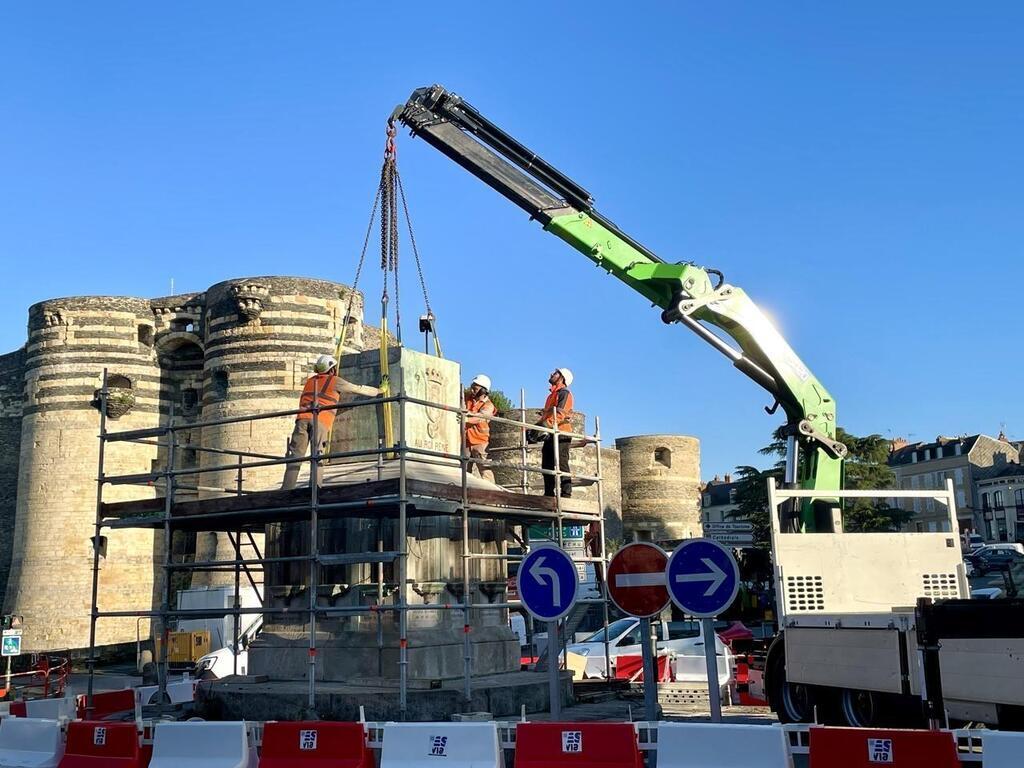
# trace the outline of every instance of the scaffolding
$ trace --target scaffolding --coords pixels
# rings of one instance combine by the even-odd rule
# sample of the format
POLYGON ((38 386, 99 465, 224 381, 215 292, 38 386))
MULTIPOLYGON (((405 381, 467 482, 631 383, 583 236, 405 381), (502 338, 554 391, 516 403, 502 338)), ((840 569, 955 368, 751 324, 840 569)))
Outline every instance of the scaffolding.
MULTIPOLYGON (((378 651, 383 650, 382 614, 397 616, 399 710, 405 720, 409 687, 409 610, 463 611, 463 701, 469 706, 472 680, 471 611, 521 610, 521 604, 508 600, 484 603, 472 602, 470 565, 473 560, 498 559, 504 575, 525 556, 529 536, 522 536, 523 554, 508 553, 508 531, 494 553, 471 552, 470 519, 495 520, 511 526, 552 525, 553 542, 563 548, 565 524, 588 525, 591 534, 583 556, 573 560, 593 566, 597 592, 576 601, 583 611, 595 603, 603 606, 606 676, 610 677, 610 654, 607 645, 608 603, 600 422, 596 417, 594 434, 560 431, 557 411, 550 426, 526 422, 525 392, 520 393, 519 419, 488 415, 399 393, 321 407, 316 397, 312 407, 195 421, 177 420, 173 408, 163 426, 110 432, 107 421, 108 386, 106 369, 99 395, 99 446, 88 667, 87 710, 92 711, 97 622, 111 617, 144 620, 156 621, 163 636, 156 659, 160 699, 166 702, 168 633, 175 622, 185 619, 233 617, 235 669, 237 674, 239 627, 242 616, 304 613, 308 624, 308 708, 314 714, 317 685, 317 620, 330 617, 368 615, 377 621, 378 651), (143 527, 163 532, 162 562, 163 588, 160 608, 108 611, 99 609, 101 558, 107 556, 103 531, 143 527), (453 515, 461 518, 461 601, 442 604, 408 604, 409 516, 453 515), (208 428, 297 416, 309 413, 313 432, 308 456, 288 457, 192 443, 190 438, 208 428), (320 413, 386 405, 398 410, 398 435, 391 446, 380 436, 374 449, 320 452, 320 413), (242 608, 239 591, 243 576, 256 589, 254 574, 287 563, 306 564, 309 598, 305 609, 273 609, 264 593, 260 607, 242 608), (397 525, 394 549, 384 550, 379 532, 376 551, 336 552, 320 550, 319 521, 346 517, 392 519, 397 525), (376 601, 368 605, 320 605, 318 599, 322 567, 372 563, 376 581, 376 601), (234 603, 232 608, 183 609, 175 604, 173 574, 180 571, 233 573, 234 603), (412 446, 406 438, 407 410, 414 405, 456 415, 459 424, 460 450, 454 453, 412 446), (526 430, 569 441, 572 449, 593 447, 596 462, 594 475, 561 471, 556 446, 553 470, 529 465, 526 430), (464 448, 468 416, 517 429, 521 438, 511 461, 471 459, 464 448), (399 468, 392 481, 372 484, 374 491, 342 485, 319 485, 317 479, 324 464, 341 459, 358 459, 399 468), (201 531, 227 534, 234 558, 175 562, 172 549, 175 531, 201 531), (263 533, 268 523, 309 522, 308 553, 271 557, 257 548, 254 534, 263 533), (106 474, 105 457, 111 442, 156 447, 159 456, 149 473, 106 474), (309 465, 309 480, 306 489, 245 488, 245 471, 297 463, 309 465), (471 464, 517 472, 519 491, 482 491, 470 487, 471 464), (459 487, 416 481, 408 471, 413 464, 453 466, 458 463, 459 487), (563 480, 596 487, 593 510, 568 509, 560 491, 563 480), (162 497, 105 503, 104 488, 117 485, 150 485, 163 492, 162 497), (181 449, 227 458, 210 466, 179 466, 177 455, 181 449), (554 498, 526 494, 534 474, 553 476, 554 498), (203 475, 235 472, 234 489, 203 483, 203 475), (397 600, 386 602, 384 565, 392 563, 397 600), (242 557, 242 536, 247 537, 256 557, 242 557), (212 498, 196 499, 199 491, 218 494, 212 498)), ((564 651, 567 631, 558 631, 564 651)))

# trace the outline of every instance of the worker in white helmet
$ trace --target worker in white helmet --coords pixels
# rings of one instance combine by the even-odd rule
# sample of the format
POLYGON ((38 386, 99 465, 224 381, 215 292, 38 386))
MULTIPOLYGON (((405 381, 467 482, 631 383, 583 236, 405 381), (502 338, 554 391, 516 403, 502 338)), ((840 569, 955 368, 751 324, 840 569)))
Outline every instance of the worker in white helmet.
MULTIPOLYGON (((372 397, 382 394, 383 390, 376 387, 353 384, 337 375, 338 360, 328 354, 322 354, 317 360, 314 366, 315 373, 305 383, 299 405, 300 409, 311 409, 316 402, 321 408, 338 405, 342 392, 372 397)), ((306 455, 309 446, 315 442, 319 447, 320 455, 327 452, 327 444, 335 418, 337 409, 321 410, 314 421, 312 411, 301 412, 297 415, 287 451, 287 458, 300 458, 306 455)), ((283 490, 295 488, 302 461, 287 464, 282 485, 283 490)), ((319 485, 322 479, 322 468, 317 462, 316 471, 316 480, 319 485)))
MULTIPOLYGON (((542 448, 542 469, 555 470, 556 462, 561 473, 559 487, 561 498, 569 498, 572 494, 572 482, 570 474, 569 456, 570 438, 561 434, 571 432, 574 403, 572 394, 569 388, 574 378, 570 369, 563 367, 554 370, 549 378, 550 391, 545 403, 538 425, 558 430, 558 433, 545 433, 542 448)), ((555 496, 556 477, 552 474, 543 474, 544 496, 555 496)))
POLYGON ((483 416, 495 416, 496 408, 489 397, 491 382, 490 378, 482 373, 474 377, 465 395, 465 407, 467 411, 465 433, 465 451, 468 458, 467 471, 472 472, 475 465, 480 478, 494 482, 494 472, 486 465, 490 431, 490 421, 483 416))

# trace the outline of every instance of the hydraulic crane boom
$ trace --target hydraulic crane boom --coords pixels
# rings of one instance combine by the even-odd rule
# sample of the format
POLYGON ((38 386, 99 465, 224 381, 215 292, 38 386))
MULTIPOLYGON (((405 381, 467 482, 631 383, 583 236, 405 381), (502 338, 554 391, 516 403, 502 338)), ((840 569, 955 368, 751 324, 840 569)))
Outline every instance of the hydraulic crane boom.
MULTIPOLYGON (((595 211, 592 195, 492 123, 459 97, 436 85, 416 90, 391 116, 436 148, 520 207, 541 225, 662 309, 663 322, 684 324, 729 358, 734 366, 770 393, 775 401, 769 413, 781 405, 787 417, 788 452, 786 481, 808 490, 839 490, 842 482, 842 460, 848 449, 836 439, 835 403, 828 391, 809 371, 782 336, 743 290, 727 283, 720 272, 690 263, 667 263, 595 211), (735 347, 711 329, 717 328, 735 342, 735 347)), ((831 500, 806 505, 801 513, 804 531, 831 530, 831 500)))

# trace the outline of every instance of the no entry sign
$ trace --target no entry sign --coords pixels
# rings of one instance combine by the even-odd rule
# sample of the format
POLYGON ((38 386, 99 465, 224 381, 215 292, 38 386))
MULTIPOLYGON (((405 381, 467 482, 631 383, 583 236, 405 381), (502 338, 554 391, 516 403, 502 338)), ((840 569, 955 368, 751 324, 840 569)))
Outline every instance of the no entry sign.
POLYGON ((626 614, 643 618, 657 616, 668 604, 670 599, 666 585, 666 571, 668 556, 659 546, 645 542, 635 542, 627 545, 617 552, 610 562, 608 573, 609 596, 615 605, 626 614))

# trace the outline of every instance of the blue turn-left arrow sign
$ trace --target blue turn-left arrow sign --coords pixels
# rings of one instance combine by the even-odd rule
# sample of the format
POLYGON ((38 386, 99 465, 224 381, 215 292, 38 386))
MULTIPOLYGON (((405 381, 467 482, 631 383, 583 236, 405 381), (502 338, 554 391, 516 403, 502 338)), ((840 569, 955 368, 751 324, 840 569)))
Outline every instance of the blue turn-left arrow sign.
POLYGON ((576 600, 579 581, 575 564, 566 552, 555 546, 542 546, 532 550, 521 562, 517 576, 518 594, 523 605, 532 616, 543 621, 556 621, 568 614, 576 600))

